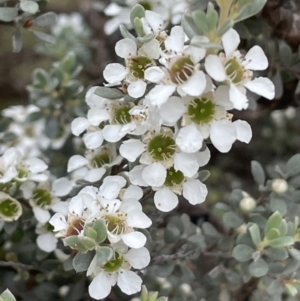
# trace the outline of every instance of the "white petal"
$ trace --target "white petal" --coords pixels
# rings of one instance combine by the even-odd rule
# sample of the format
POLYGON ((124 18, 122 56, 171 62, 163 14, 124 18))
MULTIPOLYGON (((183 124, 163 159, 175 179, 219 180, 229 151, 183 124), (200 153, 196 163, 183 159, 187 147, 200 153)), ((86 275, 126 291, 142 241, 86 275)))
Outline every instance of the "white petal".
POLYGON ((210 151, 208 147, 206 147, 206 149, 204 151, 195 153, 195 154, 197 158, 198 163, 200 167, 205 166, 209 161, 211 157, 211 155, 210 151))
POLYGON ((32 195, 34 188, 35 190, 36 184, 34 182, 30 181, 25 181, 27 182, 22 183, 20 187, 21 192, 22 190, 23 196, 25 199, 29 199, 32 195))
POLYGON ((217 105, 221 106, 227 110, 232 110, 233 108, 233 103, 230 101, 229 96, 229 91, 230 87, 227 85, 220 85, 216 90, 214 96, 214 101, 217 105))
POLYGON ((109 182, 117 182, 122 189, 127 183, 126 179, 122 176, 115 175, 113 176, 106 176, 103 181, 104 183, 109 182))
POLYGON ((253 92, 266 98, 271 100, 272 99, 275 97, 275 88, 273 83, 270 79, 263 77, 258 77, 260 78, 256 78, 244 84, 244 86, 252 92, 253 92))
POLYGON ((176 86, 174 85, 157 85, 146 95, 145 99, 149 101, 152 106, 159 106, 166 102, 169 98, 174 92, 176 90, 176 86))
POLYGON ((130 185, 126 190, 123 196, 124 201, 125 200, 127 199, 131 199, 140 200, 142 198, 143 194, 143 190, 139 187, 134 185, 130 185))
POLYGON ((74 155, 69 159, 68 164, 67 171, 70 172, 71 172, 86 165, 88 162, 88 160, 84 157, 80 155, 74 155))
POLYGON ((236 30, 235 30, 231 28, 224 34, 222 38, 222 42, 226 56, 227 57, 234 52, 237 48, 240 42, 240 38, 239 35, 236 30))
POLYGON ((135 56, 137 51, 137 47, 136 42, 129 38, 125 38, 117 42, 115 47, 115 51, 118 56, 125 59, 130 57, 131 56, 135 56))
POLYGON ((58 202, 52 205, 51 209, 52 211, 60 213, 64 215, 64 216, 68 216, 67 215, 69 211, 69 201, 60 201, 62 202, 58 202))
POLYGON ((185 83, 181 85, 181 89, 187 94, 193 96, 199 96, 203 92, 206 87, 206 79, 205 74, 201 71, 198 70, 194 72, 194 73, 185 83))
POLYGON ((43 182, 47 180, 48 180, 48 175, 44 174, 33 174, 35 175, 31 175, 29 178, 30 180, 38 182, 43 182))
POLYGON ((138 80, 130 84, 129 85, 127 90, 129 95, 134 98, 138 98, 143 96, 146 90, 147 84, 142 80, 138 80))
POLYGON ((103 176, 105 174, 106 170, 106 169, 102 167, 100 168, 93 169, 88 171, 84 177, 84 181, 85 180, 92 183, 99 181, 103 176))
POLYGON ((143 247, 145 244, 147 239, 145 235, 143 233, 136 231, 125 234, 121 234, 123 235, 121 236, 124 243, 131 248, 136 249, 143 247))
POLYGON ((146 10, 145 13, 145 17, 147 21, 153 30, 154 31, 156 31, 162 29, 164 22, 162 16, 152 11, 146 10))
POLYGON ((145 150, 145 145, 139 140, 134 139, 131 139, 124 141, 119 150, 122 157, 123 157, 129 161, 130 162, 134 162, 145 150))
POLYGON ((102 133, 103 137, 106 141, 114 143, 118 141, 124 136, 127 134, 125 133, 121 134, 120 132, 122 128, 122 126, 120 125, 106 125, 103 130, 102 133))
POLYGON ((220 152, 225 153, 229 151, 231 149, 232 145, 236 139, 237 135, 235 126, 229 121, 224 119, 225 120, 215 121, 211 123, 210 138, 213 144, 220 152))
POLYGON ((125 255, 124 253, 124 258, 129 262, 132 267, 136 269, 140 269, 144 268, 149 265, 150 261, 150 254, 148 250, 144 246, 143 248, 137 249, 130 249, 125 255))
POLYGON ((205 64, 205 68, 207 73, 215 80, 219 82, 223 82, 226 78, 226 74, 225 69, 221 62, 219 57, 216 55, 209 55, 206 57, 205 64))
POLYGON ((157 209, 163 212, 168 212, 174 209, 178 204, 178 198, 175 193, 174 193, 168 188, 164 187, 156 192, 154 196, 154 202, 157 209))
POLYGON ((256 70, 263 70, 267 69, 268 65, 268 60, 264 52, 260 46, 255 45, 249 50, 244 59, 243 65, 247 68, 245 69, 256 70))
POLYGON ((208 191, 206 185, 205 185, 198 180, 190 180, 192 181, 188 181, 183 184, 183 194, 184 198, 188 200, 190 204, 194 205, 199 204, 205 201, 208 191))
POLYGON ((166 50, 175 52, 180 53, 183 51, 184 44, 185 38, 185 34, 182 27, 180 26, 174 26, 171 30, 170 36, 164 41, 164 43, 166 50))
POLYGON ((190 125, 180 129, 176 138, 176 143, 182 151, 188 153, 192 153, 196 152, 202 147, 203 139, 203 138, 201 134, 195 125, 190 125))
POLYGON ((199 165, 197 161, 197 157, 193 154, 182 153, 178 153, 175 155, 174 162, 174 166, 175 170, 181 170, 179 171, 183 172, 184 176, 188 177, 192 177, 195 175, 199 168, 199 165))
POLYGON ((55 250, 57 245, 58 239, 51 233, 46 233, 44 234, 40 234, 37 238, 37 244, 40 249, 44 251, 49 253, 55 250))
POLYGON ((121 12, 122 8, 118 5, 115 3, 110 3, 104 10, 105 15, 108 16, 115 16, 119 14, 121 12))
POLYGON ((87 117, 91 125, 96 126, 97 126, 102 122, 110 119, 110 115, 107 110, 98 108, 93 108, 88 111, 87 117))
POLYGON ((144 73, 144 78, 149 81, 153 83, 159 83, 165 75, 164 71, 159 67, 155 66, 153 67, 147 68, 144 73))
POLYGON ((73 187, 73 182, 69 180, 66 178, 59 178, 54 181, 52 185, 52 192, 55 196, 60 197, 61 197, 65 196, 69 194, 73 187))
MULTIPOLYGON (((206 53, 206 49, 204 48, 197 47, 193 46, 191 46, 190 54, 192 62, 195 64, 197 63, 204 58, 206 53)), ((205 36, 194 36, 191 40, 191 44, 196 43, 209 43, 209 39, 205 36)))
POLYGON ((89 124, 89 122, 86 118, 82 117, 78 117, 73 120, 71 124, 71 129, 72 133, 76 136, 78 136, 84 131, 88 128, 89 124))
POLYGON ((43 209, 39 207, 34 207, 33 210, 35 218, 41 223, 44 224, 48 222, 51 217, 50 213, 46 210, 43 209))
POLYGON ((158 163, 156 162, 144 168, 142 175, 143 180, 150 186, 154 187, 158 187, 163 185, 165 181, 166 177, 166 170, 161 163, 158 163))
POLYGON ((237 135, 237 140, 238 140, 245 143, 249 143, 252 137, 252 130, 250 124, 245 121, 241 120, 237 120, 234 122, 233 123, 236 129, 237 135))
POLYGON ((172 126, 173 125, 180 119, 185 112, 185 107, 181 98, 179 97, 173 96, 169 98, 169 100, 162 105, 161 106, 159 110, 161 116, 164 122, 164 124, 172 126))
POLYGON ((103 142, 103 137, 102 132, 100 129, 99 131, 91 132, 84 135, 83 140, 85 144, 85 146, 89 149, 95 149, 101 146, 103 142))
POLYGON ((117 284, 120 288, 122 292, 128 295, 131 295, 136 293, 140 291, 141 290, 142 280, 135 272, 123 269, 119 272, 119 274, 117 284))
POLYGON ((157 39, 153 39, 148 42, 142 45, 141 49, 144 51, 148 58, 153 59, 157 59, 160 57, 160 53, 161 49, 160 48, 160 44, 158 40, 157 39))
POLYGON ((243 91, 244 90, 237 87, 233 84, 231 84, 230 87, 229 92, 229 96, 230 100, 233 104, 233 107, 238 110, 247 109, 248 107, 248 99, 245 94, 247 93, 243 91))
POLYGON ((144 229, 150 227, 152 223, 151 219, 144 213, 140 210, 136 209, 131 211, 130 212, 127 217, 126 222, 129 227, 144 229))
POLYGON ((121 187, 118 182, 114 181, 109 181, 102 184, 99 191, 100 195, 106 199, 113 200, 111 199, 116 199, 120 191, 121 187))
POLYGON ((110 282, 108 278, 104 272, 100 272, 92 281, 89 286, 88 290, 91 297, 97 300, 106 298, 109 294, 111 291, 111 286, 110 282))
POLYGON ((67 223, 64 215, 60 213, 56 213, 49 221, 49 222, 54 228, 54 230, 52 231, 57 232, 66 229, 67 225, 67 223))
POLYGON ((118 63, 111 63, 106 66, 103 72, 103 76, 105 80, 109 83, 115 83, 120 82, 125 78, 128 73, 128 71, 126 67, 118 63))
POLYGON ((11 166, 7 168, 3 176, 0 177, 0 183, 5 183, 9 182, 15 177, 17 177, 18 173, 15 167, 11 166))
POLYGON ((37 173, 45 171, 48 167, 41 159, 35 158, 30 158, 25 161, 27 166, 32 173, 37 173))
POLYGON ((144 181, 142 177, 142 173, 145 167, 144 165, 137 165, 130 171, 128 175, 129 177, 130 182, 135 185, 142 186, 148 186, 148 184, 144 181))

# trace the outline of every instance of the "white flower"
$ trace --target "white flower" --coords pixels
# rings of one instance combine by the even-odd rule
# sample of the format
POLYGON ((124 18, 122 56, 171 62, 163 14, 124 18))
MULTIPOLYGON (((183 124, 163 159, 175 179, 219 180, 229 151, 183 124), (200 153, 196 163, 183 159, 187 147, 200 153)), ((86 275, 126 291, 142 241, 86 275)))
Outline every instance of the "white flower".
POLYGON ((8 108, 2 110, 1 115, 2 113, 2 116, 11 118, 17 123, 23 123, 30 114, 37 112, 41 111, 40 110, 37 106, 33 105, 23 106, 19 105, 17 106, 12 106, 8 108))
POLYGON ((89 150, 85 151, 85 156, 78 155, 74 155, 69 159, 68 163, 68 167, 67 169, 69 173, 75 170, 82 169, 80 173, 85 181, 92 182, 96 182, 101 179, 106 172, 108 168, 121 163, 122 158, 121 156, 117 156, 116 152, 115 145, 111 144, 107 144, 97 149, 89 150))
POLYGON ((242 55, 239 51, 236 50, 240 42, 239 34, 233 29, 231 29, 223 35, 222 40, 225 53, 221 53, 219 56, 215 55, 208 55, 205 61, 205 68, 207 72, 212 78, 218 82, 225 82, 230 86, 229 91, 229 97, 234 107, 239 110, 248 108, 248 101, 245 88, 249 89, 251 91, 268 99, 273 99, 275 95, 275 89, 273 84, 270 79, 262 77, 252 79, 253 75, 252 70, 265 70, 268 66, 268 61, 262 49, 257 45, 251 48, 246 55, 242 55))
POLYGON ((16 165, 18 161, 19 154, 17 150, 15 148, 11 148, 6 150, 2 157, 0 157, 0 183, 7 183, 17 176, 17 172, 16 165))
POLYGON ((97 265, 96 255, 91 263, 87 273, 87 275, 95 274, 95 277, 89 286, 89 293, 91 297, 97 300, 102 299, 108 296, 111 290, 111 287, 117 284, 123 293, 130 295, 139 292, 141 289, 142 280, 134 271, 130 271, 131 267, 137 269, 141 269, 147 266, 150 261, 150 256, 149 252, 146 248, 132 249, 127 252, 123 249, 123 250, 114 245, 112 245, 114 252, 113 258, 108 262, 101 266, 97 265))

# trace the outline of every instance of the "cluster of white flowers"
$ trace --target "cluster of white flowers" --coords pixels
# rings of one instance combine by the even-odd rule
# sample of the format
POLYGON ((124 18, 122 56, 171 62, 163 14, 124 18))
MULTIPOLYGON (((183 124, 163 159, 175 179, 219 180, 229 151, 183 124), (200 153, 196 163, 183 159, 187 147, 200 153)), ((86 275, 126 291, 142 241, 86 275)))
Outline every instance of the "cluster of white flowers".
POLYGON ((188 9, 189 5, 187 0, 150 0, 146 1, 138 0, 126 0, 122 6, 112 1, 104 10, 104 14, 112 18, 106 22, 104 26, 104 30, 107 35, 111 34, 117 30, 121 24, 125 25, 128 29, 132 29, 132 25, 130 21, 130 13, 132 8, 137 4, 142 5, 145 9, 153 11, 161 15, 165 23, 179 24, 183 15, 188 9))
POLYGON ((117 284, 125 294, 132 294, 140 291, 142 282, 141 278, 132 271, 130 271, 131 267, 137 269, 141 269, 147 266, 150 261, 149 251, 144 246, 146 242, 146 236, 141 232, 135 229, 141 229, 148 228, 152 222, 142 211, 142 206, 139 201, 143 195, 143 191, 140 187, 132 185, 124 189, 127 180, 120 176, 108 176, 104 180, 102 185, 98 188, 92 186, 88 186, 84 188, 74 197, 70 201, 67 219, 63 213, 57 213, 51 218, 50 222, 54 227, 54 231, 58 232, 57 236, 65 238, 65 244, 84 253, 87 251, 96 251, 87 271, 87 275, 93 275, 94 278, 89 287, 89 292, 92 297, 96 299, 101 299, 106 297, 110 292, 111 286, 117 284))

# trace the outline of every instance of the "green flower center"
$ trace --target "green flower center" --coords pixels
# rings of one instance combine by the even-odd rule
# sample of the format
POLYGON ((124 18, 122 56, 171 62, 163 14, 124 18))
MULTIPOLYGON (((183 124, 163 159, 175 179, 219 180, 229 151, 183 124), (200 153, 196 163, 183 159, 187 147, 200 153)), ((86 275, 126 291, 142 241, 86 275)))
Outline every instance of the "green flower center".
POLYGON ((37 206, 43 208, 47 206, 51 205, 52 201, 52 198, 49 192, 50 191, 48 191, 44 189, 36 189, 33 194, 33 200, 37 206))
POLYGON ((12 200, 8 199, 1 201, 0 202, 0 215, 4 216, 5 217, 11 218, 18 215, 20 208, 20 207, 17 203, 12 200))
POLYGON ((168 160, 172 158, 176 151, 176 146, 175 142, 173 138, 169 136, 164 134, 160 134, 151 139, 149 143, 147 148, 148 152, 154 161, 164 161, 168 160))
POLYGON ((105 264, 104 267, 103 267, 105 271, 111 273, 116 271, 120 269, 122 265, 124 260, 122 256, 117 252, 115 252, 114 259, 105 264))
POLYGON ((114 122, 118 124, 127 124, 131 122, 131 117, 130 112, 129 114, 130 108, 128 107, 121 107, 116 110, 113 118, 114 122))
POLYGON ((83 229, 84 225, 84 220, 82 219, 76 219, 72 221, 72 222, 69 226, 67 230, 66 236, 72 236, 80 234, 80 233, 83 229))
POLYGON ((234 59, 229 59, 225 65, 226 73, 227 75, 235 85, 241 82, 243 78, 243 68, 240 64, 239 62, 238 62, 234 59))
POLYGON ((29 177, 28 176, 28 171, 23 169, 19 169, 18 172, 17 178, 22 179, 29 177))
POLYGON ((106 164, 109 164, 111 161, 109 154, 104 154, 106 153, 102 154, 101 153, 96 155, 92 158, 91 163, 92 167, 95 168, 99 168, 106 164))
POLYGON ((144 72, 147 68, 148 66, 152 65, 152 62, 148 57, 140 56, 139 57, 135 57, 130 60, 130 65, 129 67, 133 76, 137 78, 142 79, 144 78, 144 72))
POLYGON ((139 3, 145 10, 152 10, 152 6, 151 3, 144 1, 143 1, 139 3))
POLYGON ((194 71, 194 65, 190 58, 188 57, 183 57, 179 59, 174 63, 169 71, 171 80, 176 84, 181 84, 187 81, 192 75, 194 71))
POLYGON ((24 131, 25 135, 25 136, 30 137, 34 137, 34 132, 33 127, 28 126, 28 127, 25 128, 25 133, 24 131))
POLYGON ((213 120, 215 113, 215 104, 209 99, 204 97, 202 98, 197 98, 192 100, 189 104, 187 109, 188 117, 195 123, 201 125, 207 124, 213 120))
POLYGON ((182 172, 178 170, 177 172, 174 168, 175 167, 170 167, 172 168, 167 169, 167 174, 166 179, 164 185, 168 187, 174 187, 180 185, 184 180, 184 176, 182 172))
POLYGON ((106 223, 108 231, 116 235, 120 235, 120 234, 124 233, 126 226, 125 221, 121 218, 118 216, 112 215, 108 215, 106 216, 105 217, 106 223))

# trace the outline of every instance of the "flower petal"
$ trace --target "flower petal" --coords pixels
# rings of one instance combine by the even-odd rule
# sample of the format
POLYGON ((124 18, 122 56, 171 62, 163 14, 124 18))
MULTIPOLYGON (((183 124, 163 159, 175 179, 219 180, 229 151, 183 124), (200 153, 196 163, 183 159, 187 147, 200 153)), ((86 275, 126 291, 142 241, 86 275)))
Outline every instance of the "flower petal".
POLYGON ((37 240, 37 244, 40 249, 44 251, 49 253, 55 250, 57 245, 58 239, 51 233, 46 233, 38 235, 37 240))
POLYGON ((124 258, 128 261, 133 268, 138 269, 142 269, 149 265, 150 261, 150 254, 148 250, 144 246, 143 248, 137 249, 130 249, 125 255, 124 253, 124 258))
POLYGON ((158 163, 156 162, 152 164, 144 168, 144 169, 142 172, 142 177, 145 182, 150 186, 154 187, 158 187, 163 185, 165 181, 166 177, 166 170, 161 163, 158 163))
POLYGON ((103 130, 102 133, 103 137, 106 141, 114 143, 118 141, 127 134, 124 132, 121 134, 122 125, 113 124, 111 125, 106 125, 103 130))
POLYGON ((178 198, 175 193, 174 193, 168 188, 164 187, 156 192, 154 196, 154 202, 157 209, 163 212, 168 212, 174 209, 178 204, 178 198))
POLYGON ((67 223, 64 215, 60 213, 55 213, 49 221, 50 224, 54 227, 53 231, 56 232, 66 229, 67 225, 67 223))
POLYGON ((188 95, 195 96, 199 96, 203 92, 206 87, 206 79, 205 75, 202 71, 198 70, 194 72, 194 73, 187 81, 180 86, 183 91, 188 95))
POLYGON ((127 217, 126 222, 129 227, 144 229, 150 227, 152 223, 151 219, 144 213, 140 210, 138 209, 137 209, 130 211, 130 212, 127 217))
POLYGON ((245 69, 256 70, 263 70, 267 69, 268 65, 268 60, 264 52, 260 46, 256 45, 255 45, 248 51, 244 59, 243 65, 247 68, 245 69))
POLYGON ((120 288, 122 292, 128 295, 131 295, 140 291, 141 290, 142 280, 135 272, 128 270, 122 269, 119 273, 117 284, 120 288))
POLYGON ((142 173, 145 167, 144 165, 137 165, 130 171, 128 175, 129 177, 130 182, 135 185, 142 186, 148 186, 148 185, 144 180, 142 177, 142 173))
POLYGON ((73 182, 69 180, 66 178, 59 178, 54 181, 52 185, 52 192, 55 196, 60 197, 61 197, 65 196, 69 194, 73 187, 73 182))
POLYGON ((206 185, 202 183, 198 180, 190 180, 192 181, 188 181, 183 184, 183 194, 184 198, 188 200, 190 204, 194 205, 199 204, 205 201, 208 191, 206 185))
POLYGON ((87 117, 91 125, 96 126, 97 126, 102 122, 110 119, 110 115, 107 110, 98 108, 93 108, 88 111, 87 117))
POLYGON ((174 53, 181 53, 183 50, 185 38, 185 34, 182 27, 180 26, 176 26, 172 27, 170 35, 164 42, 164 43, 166 50, 171 51, 174 53))
POLYGON ((230 87, 229 92, 229 96, 230 100, 233 104, 233 107, 238 110, 247 109, 248 107, 248 103, 249 101, 243 88, 239 88, 234 85, 235 84, 231 84, 230 87))
POLYGON ((85 180, 92 183, 99 181, 103 176, 106 172, 106 169, 102 167, 100 168, 92 169, 88 171, 84 177, 84 181, 85 180))
POLYGON ((220 60, 220 58, 216 55, 209 55, 206 57, 205 64, 205 68, 207 73, 215 80, 219 82, 223 82, 226 78, 226 74, 225 69, 223 65, 220 60))
POLYGON ((149 10, 146 10, 145 13, 145 17, 148 23, 149 24, 153 31, 157 31, 161 29, 162 29, 164 23, 163 19, 160 14, 154 12, 149 10))
POLYGON ((83 140, 85 144, 88 149, 95 149, 101 146, 103 142, 103 138, 102 131, 100 130, 98 131, 90 132, 84 135, 83 140))
POLYGON ((239 35, 236 30, 235 30, 231 28, 223 35, 222 40, 223 47, 226 55, 226 57, 230 56, 237 48, 240 42, 240 38, 239 35))
POLYGON ((129 38, 125 38, 117 42, 115 46, 115 51, 118 56, 125 59, 130 57, 131 56, 135 56, 137 51, 137 45, 135 41, 129 38))
POLYGON ((235 126, 237 134, 237 140, 238 140, 245 143, 249 143, 252 137, 252 131, 251 127, 248 122, 241 120, 237 120, 232 124, 235 126))
POLYGON ((71 129, 72 133, 76 136, 78 136, 87 129, 89 125, 89 121, 86 118, 82 117, 78 117, 73 120, 71 124, 71 129))
POLYGON ((120 82, 125 78, 128 73, 128 69, 124 66, 118 63, 109 63, 105 68, 103 72, 103 76, 105 80, 109 83, 113 84, 114 83, 120 82))
POLYGON ((144 78, 149 81, 153 83, 159 83, 165 75, 165 74, 161 68, 156 66, 154 66, 146 69, 144 73, 144 78))
POLYGON ((50 212, 39 207, 34 207, 33 210, 35 218, 42 224, 44 224, 48 222, 51 217, 50 213, 48 213, 50 212))
POLYGON ((275 88, 273 83, 270 79, 263 77, 258 77, 260 78, 256 78, 244 84, 244 86, 252 92, 253 92, 266 98, 271 100, 272 99, 275 97, 275 88))
POLYGON ((149 101, 152 106, 160 106, 167 101, 172 94, 173 94, 176 89, 176 86, 174 85, 156 85, 145 97, 147 101, 149 101))
POLYGON ((136 231, 125 234, 121 234, 123 235, 121 236, 124 243, 131 248, 136 249, 143 247, 145 244, 147 239, 145 235, 143 233, 136 231))
POLYGON ((134 162, 145 150, 145 145, 139 140, 134 139, 130 139, 128 140, 123 142, 123 143, 120 147, 119 151, 120 151, 121 156, 128 160, 130 162, 134 162))
POLYGON ((173 96, 169 98, 169 100, 162 105, 161 106, 159 110, 160 115, 162 118, 165 125, 173 126, 182 116, 185 112, 186 109, 181 98, 176 96, 173 96))
POLYGON ((100 272, 92 281, 89 286, 88 291, 89 291, 89 295, 96 300, 103 299, 108 296, 111 291, 111 286, 110 282, 108 278, 104 272, 100 272))
POLYGON ((191 125, 187 126, 180 129, 176 138, 176 143, 183 152, 188 153, 192 153, 196 152, 202 147, 203 139, 202 135, 201 134, 195 125, 191 125))
POLYGON ((74 155, 69 159, 68 164, 67 171, 70 172, 71 172, 86 165, 88 162, 88 160, 84 157, 80 155, 74 155))
POLYGON ((181 170, 179 171, 183 172, 184 176, 189 177, 193 177, 197 172, 199 168, 199 165, 197 161, 197 157, 193 154, 183 153, 178 153, 175 155, 174 162, 174 166, 175 170, 181 170))
POLYGON ((138 98, 143 96, 146 90, 147 84, 142 80, 137 80, 136 82, 130 83, 127 90, 129 95, 134 98, 138 98))
POLYGON ((214 96, 214 101, 217 105, 221 106, 227 110, 232 110, 233 108, 233 103, 230 101, 229 96, 229 91, 230 87, 227 85, 220 85, 216 90, 214 96))

